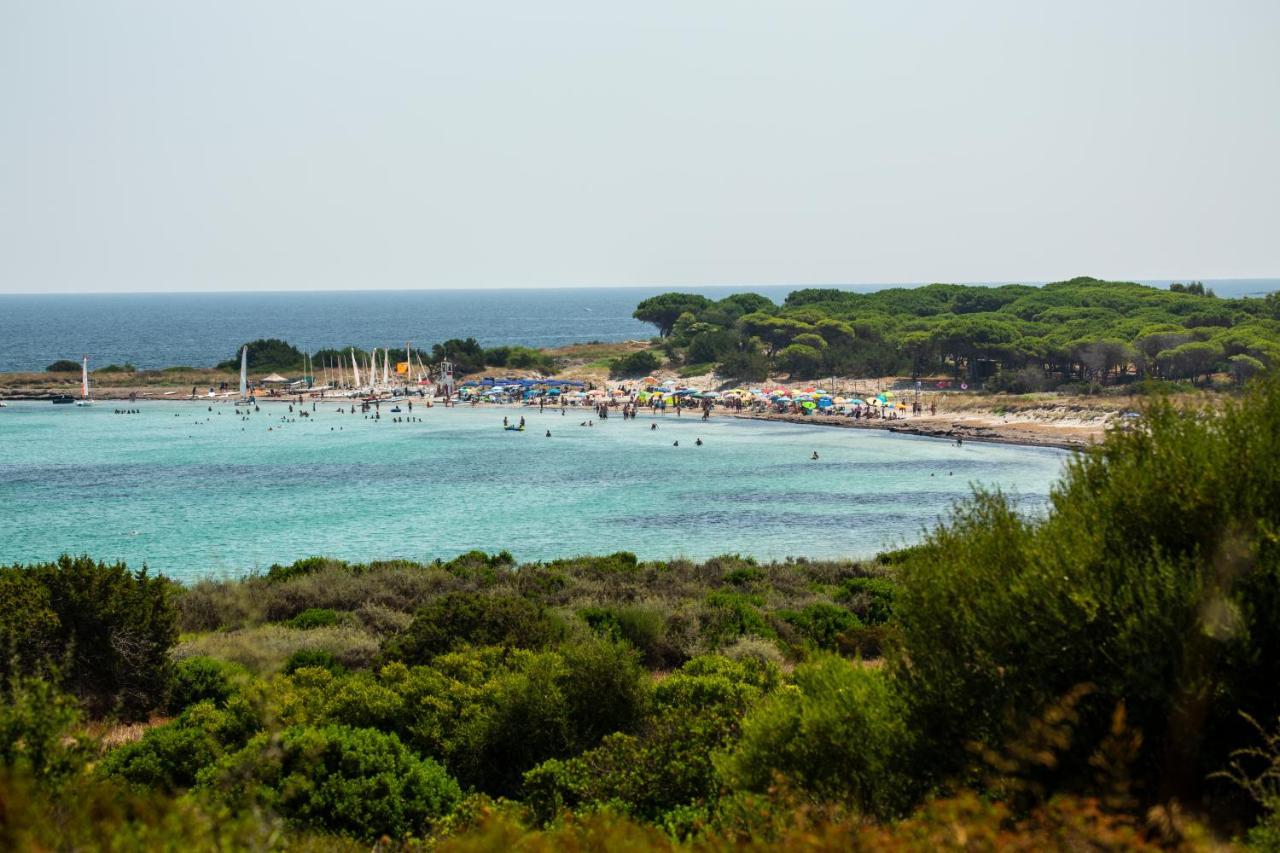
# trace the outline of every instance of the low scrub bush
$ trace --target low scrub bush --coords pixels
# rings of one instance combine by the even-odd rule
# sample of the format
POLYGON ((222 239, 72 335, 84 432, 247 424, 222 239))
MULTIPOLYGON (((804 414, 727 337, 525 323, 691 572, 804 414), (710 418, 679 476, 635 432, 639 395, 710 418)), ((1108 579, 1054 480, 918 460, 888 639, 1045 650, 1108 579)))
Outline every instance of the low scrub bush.
POLYGON ((875 577, 848 578, 842 583, 840 591, 837 597, 840 602, 846 604, 859 618, 861 622, 867 625, 880 625, 892 620, 895 591, 895 584, 887 578, 875 577))
POLYGON ((251 703, 242 697, 235 697, 222 709, 207 701, 192 705, 173 721, 146 731, 141 739, 117 748, 106 757, 100 768, 102 773, 137 787, 171 793, 188 788, 195 784, 198 774, 228 752, 242 747, 261 726, 260 715, 251 703))
POLYGON ((277 736, 264 733, 255 737, 241 750, 226 757, 200 774, 201 789, 236 810, 256 806, 268 809, 301 826, 329 831, 370 842, 384 836, 399 838, 423 833, 429 821, 446 815, 462 797, 459 785, 437 762, 414 754, 393 734, 341 726, 290 727, 277 736))
POLYGON ((712 762, 713 753, 736 738, 743 713, 776 681, 777 670, 764 665, 740 665, 723 659, 701 658, 656 684, 653 700, 654 712, 636 734, 618 733, 607 736, 600 745, 570 759, 547 761, 524 775, 523 794, 539 822, 546 823, 565 809, 615 807, 637 817, 662 822, 665 815, 690 807, 705 809, 717 799, 722 782, 712 762))
POLYGON ((341 675, 347 673, 347 668, 343 666, 331 652, 321 649, 300 649, 289 656, 281 670, 283 675, 291 675, 301 668, 320 668, 333 675, 341 675))
POLYGON ((223 705, 234 692, 233 679, 239 668, 226 662, 212 658, 197 656, 178 661, 174 668, 174 678, 169 700, 169 713, 180 713, 183 709, 200 701, 209 701, 218 706, 223 705))
POLYGON ((500 645, 511 648, 531 649, 542 648, 558 639, 562 633, 561 625, 541 606, 522 597, 513 595, 457 592, 443 596, 419 610, 406 630, 389 640, 382 646, 385 659, 411 662, 429 662, 434 656, 468 645, 500 645))
POLYGON ((900 812, 910 801, 911 788, 900 766, 911 750, 902 707, 883 671, 862 669, 837 656, 823 656, 796 669, 792 681, 751 711, 742 724, 742 737, 735 750, 724 760, 722 770, 734 786, 759 793, 768 790, 778 777, 825 800, 850 802, 862 811, 884 816, 900 812))
POLYGON ((590 627, 604 635, 625 641, 636 649, 646 666, 659 667, 679 663, 684 657, 678 649, 674 648, 667 638, 667 614, 658 607, 638 605, 622 605, 610 607, 594 607, 582 609, 579 614, 590 627))
POLYGON ((841 607, 823 602, 818 602, 807 606, 799 611, 781 611, 777 614, 780 619, 795 628, 804 640, 816 648, 835 652, 841 647, 842 639, 861 626, 861 622, 856 615, 841 607))
MULTIPOLYGON (((79 773, 91 753, 89 744, 78 732, 82 717, 74 698, 58 689, 53 682, 42 678, 11 675, 0 687, 0 775, 11 775, 29 780, 39 787, 57 785, 79 773)), ((7 809, 0 807, 0 811, 7 819, 7 809)))
POLYGON ((721 648, 744 635, 771 637, 776 633, 767 622, 761 609, 764 600, 759 596, 726 590, 717 590, 706 595, 699 633, 711 649, 721 648))
POLYGON ((289 627, 302 630, 307 630, 335 625, 339 620, 338 613, 332 609, 324 608, 308 608, 286 622, 289 627))

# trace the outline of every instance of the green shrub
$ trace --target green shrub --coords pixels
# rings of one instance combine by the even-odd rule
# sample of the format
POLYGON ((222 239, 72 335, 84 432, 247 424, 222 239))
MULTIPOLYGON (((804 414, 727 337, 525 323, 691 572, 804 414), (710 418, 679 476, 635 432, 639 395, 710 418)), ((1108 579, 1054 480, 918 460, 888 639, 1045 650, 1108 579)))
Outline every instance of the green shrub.
POLYGON ((804 638, 816 648, 832 651, 839 650, 841 638, 861 626, 859 619, 852 613, 845 609, 832 604, 819 602, 807 606, 800 611, 779 611, 777 617, 796 628, 804 638))
POLYGON ((219 708, 209 701, 193 704, 172 722, 147 730, 141 739, 113 750, 101 764, 101 773, 141 788, 169 793, 185 789, 194 785, 201 770, 211 765, 229 751, 241 748, 261 725, 260 717, 252 705, 240 696, 228 701, 226 708, 219 708))
POLYGON ((666 614, 659 609, 637 605, 624 605, 613 607, 595 607, 580 609, 579 614, 590 627, 607 636, 626 641, 639 651, 646 666, 657 667, 678 661, 680 654, 666 640, 666 614))
POLYGON ((948 774, 964 765, 967 741, 1000 744, 1027 715, 1086 682, 1094 687, 1071 748, 1059 755, 1059 779, 1084 772, 1117 704, 1123 702, 1131 725, 1142 732, 1144 744, 1132 769, 1137 783, 1186 801, 1199 795, 1206 775, 1225 766, 1229 753, 1251 737, 1238 712, 1263 720, 1280 716, 1280 578, 1280 385, 1272 383, 1216 414, 1181 415, 1165 402, 1152 403, 1138 430, 1111 433, 1102 448, 1074 458, 1044 520, 1026 521, 998 494, 980 494, 899 566, 894 612, 902 635, 893 670, 911 704, 911 727, 923 736, 920 774, 948 774))
POLYGON ((200 774, 201 788, 233 808, 265 807, 300 825, 373 841, 384 835, 397 839, 422 832, 427 822, 447 814, 461 798, 461 789, 438 763, 410 752, 394 734, 340 726, 290 727, 277 736, 264 733, 254 737, 245 747, 200 774))
POLYGON ((472 720, 461 725, 453 736, 451 765, 461 777, 487 793, 511 795, 519 789, 522 774, 545 759, 566 756, 595 745, 604 734, 633 728, 644 713, 646 679, 630 648, 601 640, 591 640, 567 646, 558 653, 526 654, 513 661, 513 667, 486 680, 475 697, 476 706, 463 714, 472 720))
POLYGON ((237 667, 226 662, 207 657, 197 656, 179 661, 174 668, 174 678, 169 700, 169 713, 178 713, 187 707, 201 701, 209 701, 216 705, 222 705, 234 692, 231 676, 237 667))
POLYGON ((10 650, 20 656, 0 659, 0 674, 7 674, 15 664, 19 672, 32 672, 46 663, 31 656, 57 655, 62 686, 80 699, 94 716, 115 712, 127 718, 139 719, 165 702, 173 673, 168 652, 177 638, 176 619, 168 580, 149 576, 146 569, 134 572, 121 563, 109 565, 84 557, 61 556, 56 562, 0 569, 0 590, 6 610, 0 621, 8 632, 28 626, 38 633, 27 641, 9 642, 10 650), (11 613, 8 607, 33 606, 31 613, 11 613))
POLYGON ((704 806, 716 799, 722 783, 712 762, 712 754, 736 737, 742 715, 760 696, 771 679, 759 667, 738 665, 725 660, 703 658, 658 683, 654 692, 654 716, 635 734, 610 734, 596 747, 571 759, 547 761, 525 774, 523 792, 539 823, 553 819, 562 809, 598 808, 607 805, 645 819, 659 821, 670 812, 694 804, 704 806))
POLYGON ((886 578, 872 577, 859 577, 845 580, 837 597, 842 602, 847 604, 859 617, 864 624, 871 625, 884 624, 892 619, 895 590, 895 584, 886 578))
POLYGON ((736 749, 724 760, 722 770, 735 787, 760 792, 768 790, 778 773, 798 787, 826 800, 849 801, 864 811, 880 815, 894 814, 909 804, 909 786, 898 765, 909 752, 908 735, 901 706, 883 672, 863 669, 835 656, 823 656, 795 670, 794 683, 779 690, 750 712, 742 724, 742 737, 736 749))
POLYGON ((345 561, 319 556, 313 556, 298 560, 287 566, 273 564, 268 570, 266 578, 269 582, 277 583, 316 573, 337 570, 344 570, 349 568, 349 564, 345 561))
POLYGON ((544 647, 557 639, 561 632, 560 625, 540 606, 522 597, 513 595, 457 592, 444 595, 420 609, 407 629, 383 644, 384 658, 409 662, 425 662, 438 655, 466 645, 500 645, 512 648, 532 649, 544 647))
POLYGON ((439 565, 458 579, 479 581, 482 586, 490 586, 497 582, 504 571, 514 567, 515 558, 505 550, 493 555, 477 550, 471 550, 439 565))
POLYGON ((719 648, 744 635, 772 637, 775 633, 766 621, 760 609, 763 601, 760 597, 727 590, 717 590, 708 594, 705 599, 705 605, 700 632, 711 648, 719 648))
POLYGON ((766 580, 765 572, 757 566, 742 566, 729 571, 724 576, 725 582, 737 587, 748 589, 754 589, 766 580))
POLYGON ((658 369, 662 363, 662 359, 654 352, 647 350, 641 350, 610 360, 610 377, 616 379, 642 377, 658 369))
POLYGON ((299 649, 287 659, 282 669, 283 674, 290 675, 302 668, 320 668, 334 675, 341 675, 346 673, 346 669, 331 652, 321 649, 299 649))
POLYGON ((0 569, 0 676, 16 672, 30 674, 41 671, 57 661, 65 652, 65 641, 58 616, 50 599, 50 590, 35 573, 16 569, 0 569))
POLYGON ((324 608, 309 608, 296 615, 286 623, 290 627, 297 629, 306 630, 334 625, 338 622, 338 613, 332 609, 324 608))
POLYGON ((75 733, 80 721, 80 712, 73 698, 59 690, 54 683, 46 679, 13 675, 0 685, 0 772, 32 780, 37 786, 56 785, 78 773, 89 756, 88 743, 75 733))
POLYGON ((209 733, 201 728, 174 722, 148 731, 142 739, 114 750, 102 764, 103 772, 140 787, 165 792, 171 792, 191 787, 195 783, 198 772, 215 761, 219 753, 218 746, 209 733))

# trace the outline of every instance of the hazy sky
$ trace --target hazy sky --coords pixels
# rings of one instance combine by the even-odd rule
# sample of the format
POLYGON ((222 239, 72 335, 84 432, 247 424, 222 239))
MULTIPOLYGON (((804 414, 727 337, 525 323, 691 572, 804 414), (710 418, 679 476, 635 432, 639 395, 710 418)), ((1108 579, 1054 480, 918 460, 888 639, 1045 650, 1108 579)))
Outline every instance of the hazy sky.
POLYGON ((720 0, 540 0, 431 2, 0 0, 0 291, 306 289, 889 282, 1054 279, 1083 274, 1120 278, 1280 276, 1280 1, 835 2, 720 0))

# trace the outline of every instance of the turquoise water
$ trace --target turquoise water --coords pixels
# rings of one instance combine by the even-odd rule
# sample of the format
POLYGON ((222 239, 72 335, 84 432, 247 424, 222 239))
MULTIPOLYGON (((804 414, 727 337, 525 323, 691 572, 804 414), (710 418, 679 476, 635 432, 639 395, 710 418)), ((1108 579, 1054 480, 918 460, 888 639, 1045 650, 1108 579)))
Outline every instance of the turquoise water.
POLYGON ((88 409, 18 402, 0 411, 0 563, 49 559, 65 551, 122 560, 180 578, 236 575, 317 553, 356 560, 445 558, 470 549, 509 550, 523 561, 629 549, 644 558, 703 557, 732 552, 764 558, 866 556, 915 541, 977 482, 1016 494, 1025 512, 1040 512, 1067 455, 1057 450, 945 441, 867 431, 716 418, 708 422, 674 415, 625 421, 617 417, 581 428, 586 411, 414 408, 422 423, 392 423, 384 405, 381 422, 335 412, 336 403, 321 404, 313 419, 282 424, 284 405, 270 404, 244 422, 226 404, 140 403, 141 415, 117 415, 109 401, 88 409), (524 433, 503 432, 502 416, 529 420, 524 433))

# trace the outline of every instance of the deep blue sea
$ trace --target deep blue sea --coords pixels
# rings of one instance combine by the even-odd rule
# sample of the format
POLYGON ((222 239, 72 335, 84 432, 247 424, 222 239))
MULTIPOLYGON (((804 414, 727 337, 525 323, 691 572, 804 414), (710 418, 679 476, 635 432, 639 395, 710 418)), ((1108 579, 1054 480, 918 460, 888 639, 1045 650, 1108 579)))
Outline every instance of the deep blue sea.
MULTIPOLYGON (((488 346, 507 343, 541 346, 652 337, 655 329, 630 317, 638 301, 669 289, 701 293, 716 298, 742 291, 758 292, 780 302, 801 284, 769 287, 615 288, 560 289, 136 294, 0 295, 0 371, 40 370, 55 360, 89 355, 92 366, 129 362, 142 369, 181 365, 203 367, 234 357, 240 344, 258 338, 281 338, 309 352, 326 347, 398 347, 407 342, 422 348, 444 339, 473 337, 488 346)), ((1221 296, 1260 295, 1280 288, 1280 279, 1205 281, 1221 296)), ((896 285, 868 283, 840 288, 868 292, 896 285)), ((1167 286, 1168 281, 1151 281, 1154 286, 1167 286)))

